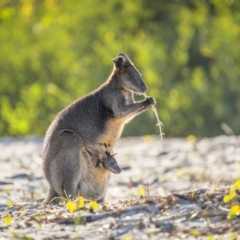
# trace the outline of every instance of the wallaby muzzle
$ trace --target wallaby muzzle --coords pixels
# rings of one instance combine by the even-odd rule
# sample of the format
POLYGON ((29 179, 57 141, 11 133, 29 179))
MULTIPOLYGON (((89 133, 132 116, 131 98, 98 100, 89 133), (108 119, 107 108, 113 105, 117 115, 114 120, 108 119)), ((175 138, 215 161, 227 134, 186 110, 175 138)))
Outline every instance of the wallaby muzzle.
POLYGON ((147 92, 148 89, 146 85, 144 83, 141 89, 142 90, 138 92, 142 94, 143 94, 147 92))

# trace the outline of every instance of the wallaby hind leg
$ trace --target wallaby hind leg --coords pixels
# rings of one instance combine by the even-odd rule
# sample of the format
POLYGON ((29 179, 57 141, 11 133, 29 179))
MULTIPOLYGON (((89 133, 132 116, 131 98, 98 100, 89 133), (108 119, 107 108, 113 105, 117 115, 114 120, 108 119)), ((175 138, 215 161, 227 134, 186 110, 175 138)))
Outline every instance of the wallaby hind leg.
POLYGON ((54 173, 52 178, 53 180, 53 186, 56 192, 62 197, 66 199, 74 199, 76 198, 77 188, 81 175, 80 170, 79 149, 75 145, 75 147, 64 148, 57 154, 55 164, 52 165, 52 172, 54 173))
POLYGON ((75 178, 71 177, 72 178, 68 177, 70 178, 64 180, 63 185, 63 194, 65 199, 69 199, 73 200, 76 199, 77 193, 77 187, 78 183, 77 183, 75 178))
POLYGON ((46 201, 50 201, 52 197, 56 197, 56 195, 62 198, 67 199, 75 199, 76 197, 77 186, 79 182, 81 176, 80 171, 80 162, 79 158, 80 152, 80 144, 78 139, 75 135, 65 134, 61 133, 55 140, 54 138, 55 142, 51 142, 49 149, 55 149, 55 151, 52 151, 53 153, 46 154, 44 171, 49 183, 50 189, 47 196, 46 201))

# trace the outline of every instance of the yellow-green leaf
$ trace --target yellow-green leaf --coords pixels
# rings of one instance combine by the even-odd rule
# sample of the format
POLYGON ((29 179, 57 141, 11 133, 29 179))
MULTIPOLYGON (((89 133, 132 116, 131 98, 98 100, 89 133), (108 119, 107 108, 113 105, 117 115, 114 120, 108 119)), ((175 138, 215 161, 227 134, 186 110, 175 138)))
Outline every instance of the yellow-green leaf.
POLYGON ((144 142, 149 143, 151 143, 153 141, 153 137, 150 135, 145 135, 143 138, 144 142))
POLYGON ((227 219, 230 220, 234 219, 235 217, 235 215, 230 212, 229 212, 227 216, 227 219))
POLYGON ((7 225, 11 225, 13 221, 12 217, 9 215, 5 217, 4 218, 4 223, 7 225))
POLYGON ((121 240, 132 240, 134 238, 132 236, 128 235, 123 237, 122 236, 121 240))
POLYGON ((236 192, 235 191, 231 191, 228 195, 225 195, 223 200, 225 204, 226 203, 227 203, 233 200, 236 196, 236 192))
POLYGON ((212 235, 208 235, 207 238, 209 240, 214 240, 214 236, 212 235))
POLYGON ((176 168, 175 173, 178 177, 181 177, 183 175, 183 171, 181 169, 177 169, 176 168))
POLYGON ((144 188, 143 187, 139 187, 141 188, 138 188, 138 195, 141 196, 145 195, 145 191, 146 192, 144 188))
POLYGON ((238 238, 238 234, 234 233, 231 233, 230 235, 230 239, 233 240, 237 240, 238 238))
POLYGON ((227 219, 230 220, 234 219, 236 216, 240 215, 240 205, 233 205, 230 209, 230 211, 227 216, 227 219))
POLYGON ((33 214, 30 216, 37 218, 37 217, 41 217, 42 216, 42 212, 37 212, 33 214))
POLYGON ((13 207, 13 203, 11 201, 7 201, 7 203, 6 203, 8 207, 13 207))
POLYGON ((230 195, 225 195, 223 199, 223 202, 226 203, 230 202, 232 199, 230 195))
POLYGON ((235 185, 233 185, 235 190, 240 189, 240 180, 238 180, 233 184, 235 185))
POLYGON ((83 224, 83 220, 78 216, 75 216, 73 220, 74 220, 74 225, 82 225, 83 224))
POLYGON ((10 194, 10 190, 7 188, 5 188, 3 189, 4 193, 5 193, 9 195, 10 194))
POLYGON ((190 231, 190 234, 196 237, 199 236, 199 231, 196 229, 194 229, 190 231))
POLYGON ((68 210, 68 211, 72 213, 73 212, 77 209, 77 204, 71 201, 68 201, 66 204, 66 206, 68 210))
POLYGON ((187 141, 192 142, 196 142, 197 139, 196 136, 192 135, 188 135, 186 139, 187 141))
POLYGON ((90 201, 88 205, 88 208, 94 210, 98 210, 99 208, 99 206, 97 202, 95 201, 90 201))
POLYGON ((230 210, 231 213, 235 215, 239 215, 240 213, 240 205, 233 205, 230 210))
POLYGON ((78 200, 77 204, 79 208, 84 207, 84 202, 85 204, 84 199, 84 198, 80 196, 78 200))
POLYGON ((16 232, 12 232, 12 236, 19 239, 19 237, 17 233, 16 232))

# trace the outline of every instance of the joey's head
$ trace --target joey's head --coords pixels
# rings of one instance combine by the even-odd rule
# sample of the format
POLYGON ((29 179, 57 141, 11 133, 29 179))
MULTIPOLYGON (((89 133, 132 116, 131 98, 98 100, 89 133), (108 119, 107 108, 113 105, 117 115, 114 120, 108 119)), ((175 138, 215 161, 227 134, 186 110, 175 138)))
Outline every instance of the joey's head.
POLYGON ((117 162, 115 158, 111 155, 112 156, 108 156, 107 160, 103 162, 102 163, 103 167, 113 173, 118 174, 121 172, 121 168, 119 167, 117 162))
POLYGON ((140 73, 126 54, 122 53, 119 53, 117 57, 113 59, 113 61, 116 73, 119 75, 119 85, 125 89, 128 90, 132 91, 136 93, 141 94, 145 93, 147 91, 147 87, 144 82, 140 73))

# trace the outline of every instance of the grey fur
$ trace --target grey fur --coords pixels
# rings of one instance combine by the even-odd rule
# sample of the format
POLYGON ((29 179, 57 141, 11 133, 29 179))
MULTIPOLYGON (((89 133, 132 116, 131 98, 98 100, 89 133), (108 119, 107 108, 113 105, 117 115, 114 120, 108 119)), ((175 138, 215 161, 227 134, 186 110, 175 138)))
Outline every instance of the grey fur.
POLYGON ((114 68, 108 80, 96 90, 77 100, 60 112, 50 126, 46 134, 43 152, 43 168, 49 187, 47 195, 44 201, 45 204, 49 203, 54 197, 69 197, 74 200, 79 194, 87 199, 98 200, 103 200, 105 195, 108 183, 110 172, 101 166, 95 167, 98 157, 93 157, 87 148, 93 148, 99 152, 104 151, 99 143, 107 144, 112 155, 114 145, 121 134, 124 124, 139 113, 155 104, 155 100, 150 97, 140 102, 134 102, 133 92, 141 94, 146 92, 147 88, 139 72, 128 57, 123 53, 119 53, 117 57, 113 60, 114 64, 114 68))

